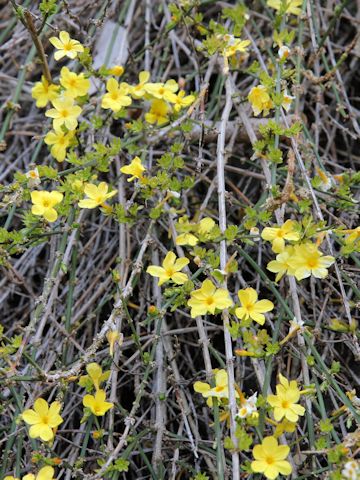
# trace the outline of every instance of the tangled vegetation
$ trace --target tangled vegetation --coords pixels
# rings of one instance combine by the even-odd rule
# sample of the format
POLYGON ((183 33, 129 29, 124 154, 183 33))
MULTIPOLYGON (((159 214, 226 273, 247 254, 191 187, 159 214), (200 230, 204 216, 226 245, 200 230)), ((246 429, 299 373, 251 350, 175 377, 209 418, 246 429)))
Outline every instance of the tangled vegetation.
POLYGON ((279 478, 349 480, 360 479, 359 317, 360 299, 360 245, 359 100, 360 5, 355 1, 275 0, 242 1, 186 0, 140 0, 108 1, 27 0, 10 2, 1 10, 1 73, 0 188, 0 297, 2 316, 0 331, 0 480, 106 479, 207 480, 279 478))

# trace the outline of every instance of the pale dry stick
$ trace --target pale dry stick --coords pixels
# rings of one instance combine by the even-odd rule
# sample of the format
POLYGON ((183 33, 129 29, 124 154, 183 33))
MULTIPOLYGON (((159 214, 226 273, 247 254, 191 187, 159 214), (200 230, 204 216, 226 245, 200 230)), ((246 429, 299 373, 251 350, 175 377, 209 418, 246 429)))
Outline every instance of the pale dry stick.
MULTIPOLYGON (((221 118, 220 130, 217 145, 217 172, 218 194, 219 226, 222 233, 224 233, 227 227, 226 220, 225 179, 225 140, 227 123, 233 106, 232 95, 231 81, 227 73, 225 84, 226 93, 225 104, 221 118)), ((238 443, 236 435, 236 419, 237 409, 235 393, 234 362, 232 341, 229 329, 229 316, 228 311, 226 308, 222 313, 224 329, 224 335, 226 362, 228 379, 229 393, 230 429, 231 439, 236 449, 232 453, 232 471, 233 479, 238 479, 240 475, 239 453, 236 451, 238 443)), ((226 241, 225 239, 220 242, 220 269, 225 272, 227 261, 227 250, 226 241)), ((227 283, 225 278, 221 286, 227 290, 227 283)))
MULTIPOLYGON (((157 344, 155 353, 156 375, 153 389, 155 400, 155 424, 156 434, 153 455, 151 460, 156 472, 158 470, 163 460, 162 449, 162 445, 166 422, 166 405, 165 401, 166 389, 166 377, 164 357, 164 348, 162 335, 164 328, 164 323, 162 323, 160 331, 160 338, 157 344)), ((152 280, 152 290, 153 296, 156 300, 156 305, 159 310, 161 309, 162 301, 161 289, 158 285, 158 279, 154 277, 152 280)), ((159 255, 157 250, 154 250, 152 254, 152 263, 155 265, 159 265, 159 255)))
MULTIPOLYGON (((177 468, 177 463, 179 459, 179 448, 177 447, 174 452, 173 458, 171 464, 171 475, 170 480, 176 480, 177 468)), ((183 434, 182 433, 184 426, 184 421, 182 420, 181 419, 177 433, 178 438, 179 437, 183 434)))
POLYGON ((133 291, 133 283, 135 278, 142 269, 142 260, 149 244, 151 240, 151 232, 154 222, 151 221, 146 235, 142 243, 137 257, 134 263, 130 276, 122 293, 122 299, 115 302, 113 309, 110 315, 103 325, 99 333, 95 336, 91 345, 86 350, 85 354, 68 370, 59 370, 53 373, 41 372, 47 382, 56 382, 61 379, 65 379, 79 374, 84 365, 88 363, 95 353, 96 353, 103 342, 108 331, 115 329, 117 317, 122 315, 122 301, 128 299, 131 295, 133 291))
POLYGON ((150 51, 150 43, 151 11, 152 7, 151 4, 152 0, 145 0, 145 27, 144 46, 145 54, 144 63, 144 67, 145 71, 149 71, 150 73, 151 58, 150 51))

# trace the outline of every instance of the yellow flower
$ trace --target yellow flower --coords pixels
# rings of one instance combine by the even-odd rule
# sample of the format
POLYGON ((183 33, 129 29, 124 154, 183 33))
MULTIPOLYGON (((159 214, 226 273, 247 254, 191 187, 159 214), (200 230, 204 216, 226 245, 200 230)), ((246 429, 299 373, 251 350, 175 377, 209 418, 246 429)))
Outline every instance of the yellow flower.
POLYGON ((89 409, 95 416, 102 416, 110 409, 115 405, 109 402, 105 402, 106 395, 104 390, 96 390, 95 396, 91 395, 85 395, 83 399, 83 405, 89 409))
POLYGON ((84 375, 80 377, 79 381, 79 385, 83 387, 87 387, 89 380, 93 384, 96 390, 100 390, 100 384, 108 379, 110 374, 110 371, 103 372, 101 366, 94 362, 87 365, 86 368, 88 375, 84 375))
POLYGON ((222 310, 234 305, 227 290, 220 288, 218 290, 211 280, 207 279, 203 283, 200 289, 191 292, 191 297, 187 303, 191 308, 191 317, 194 318, 201 315, 205 315, 206 313, 215 314, 215 309, 222 310))
POLYGON ((106 200, 112 197, 116 194, 117 190, 114 190, 108 193, 108 186, 106 182, 102 182, 97 186, 93 184, 87 183, 84 188, 84 192, 88 198, 79 201, 79 208, 85 208, 92 209, 102 205, 106 202, 106 200))
POLYGON ((66 150, 70 144, 75 132, 71 131, 66 133, 61 129, 54 130, 47 133, 44 140, 46 144, 51 146, 50 152, 53 157, 60 162, 63 162, 66 156, 66 150))
MULTIPOLYGON (((285 12, 290 14, 299 15, 301 14, 301 8, 303 1, 301 0, 287 0, 286 3, 285 12)), ((267 5, 273 8, 278 11, 281 9, 282 4, 282 0, 267 0, 267 5)))
POLYGON ((168 116, 170 109, 168 105, 165 101, 156 99, 151 102, 150 111, 145 114, 145 119, 148 123, 152 124, 156 124, 160 126, 168 122, 169 120, 168 116))
POLYGON ((57 98, 59 93, 59 85, 50 84, 43 75, 40 82, 36 82, 32 90, 32 96, 36 101, 36 106, 40 108, 44 107, 50 102, 51 102, 57 98))
POLYGON ((70 97, 64 96, 65 97, 58 98, 53 101, 53 108, 45 112, 45 115, 48 117, 53 118, 53 124, 54 130, 59 130, 63 124, 68 130, 75 130, 78 124, 77 118, 80 114, 82 110, 80 106, 74 104, 74 99, 70 97))
POLYGON ((111 357, 113 357, 114 351, 114 347, 116 343, 121 344, 123 339, 123 335, 116 331, 109 331, 106 335, 106 337, 109 343, 109 353, 111 357))
POLYGON ((204 217, 199 223, 198 228, 197 230, 199 234, 204 235, 205 235, 211 232, 215 225, 215 221, 209 217, 204 217))
POLYGON ((198 238, 194 235, 190 233, 185 233, 178 235, 176 239, 176 245, 187 245, 194 246, 199 242, 198 238))
POLYGON ((272 436, 264 438, 261 445, 257 445, 252 449, 253 456, 255 460, 251 463, 251 468, 254 473, 263 473, 266 478, 270 480, 273 480, 277 478, 279 474, 286 475, 290 475, 292 471, 292 468, 289 462, 285 460, 288 455, 290 450, 288 446, 284 445, 279 445, 275 437, 272 436))
POLYGON ((289 275, 294 275, 295 271, 290 264, 291 259, 293 258, 294 252, 294 247, 289 245, 285 247, 285 248, 281 253, 276 256, 276 260, 270 261, 267 266, 267 269, 272 272, 277 274, 275 280, 277 283, 281 279, 283 275, 287 273, 289 275))
POLYGON ((246 288, 238 291, 238 295, 241 305, 241 307, 236 308, 235 313, 238 318, 242 320, 246 320, 250 318, 255 321, 261 325, 265 324, 265 317, 263 313, 273 310, 274 305, 271 301, 267 300, 262 300, 258 301, 258 295, 255 289, 251 288, 246 288))
POLYGON ((69 34, 65 31, 60 31, 59 38, 55 37, 51 37, 50 40, 51 43, 57 50, 54 55, 55 60, 59 60, 66 56, 71 59, 75 59, 77 57, 78 53, 82 53, 84 50, 84 48, 79 41, 71 39, 69 34))
POLYGON ((359 226, 354 229, 344 230, 341 232, 344 233, 348 234, 345 238, 345 244, 348 245, 349 245, 356 242, 360 239, 360 226, 359 226))
POLYGON ((128 106, 133 102, 130 96, 128 96, 129 91, 129 87, 124 81, 120 85, 114 78, 110 78, 107 82, 106 86, 107 92, 102 98, 101 107, 104 109, 110 109, 115 112, 121 111, 121 108, 128 106))
POLYGON ((171 79, 164 83, 149 83, 145 85, 145 91, 152 96, 157 99, 162 100, 166 100, 172 102, 175 96, 177 95, 173 95, 178 91, 178 85, 176 81, 171 79))
POLYGON ((250 101, 255 116, 258 116, 263 111, 265 116, 269 113, 269 109, 273 108, 272 102, 268 92, 265 86, 259 85, 260 86, 253 87, 250 91, 248 97, 249 103, 250 101))
POLYGON ((121 76, 124 72, 124 67, 120 65, 115 65, 109 69, 109 74, 112 75, 117 76, 121 76))
POLYGON ((38 216, 42 216, 49 222, 54 222, 58 217, 57 211, 55 210, 54 206, 60 203, 63 198, 63 194, 57 191, 53 191, 49 192, 45 191, 32 191, 31 194, 31 198, 33 205, 31 210, 33 214, 38 216))
POLYGON ((134 86, 130 86, 130 93, 133 98, 137 99, 142 98, 146 94, 146 90, 145 87, 150 77, 150 73, 147 71, 141 71, 139 74, 139 82, 138 84, 134 86))
POLYGON ((178 94, 174 96, 173 100, 170 102, 174 104, 174 111, 178 113, 181 109, 186 107, 190 105, 194 102, 195 98, 195 96, 194 95, 190 95, 186 96, 185 97, 186 93, 183 89, 178 94))
POLYGON ((292 220, 287 220, 282 226, 278 227, 268 227, 264 228, 260 236, 265 240, 272 242, 272 250, 276 253, 280 253, 284 250, 285 246, 285 240, 292 241, 298 241, 300 238, 300 234, 293 230, 297 223, 292 220))
POLYGON ((166 282, 171 280, 175 283, 179 285, 183 284, 188 280, 188 276, 184 273, 180 272, 185 266, 189 264, 189 260, 186 258, 176 258, 176 255, 170 251, 165 257, 162 263, 163 267, 152 265, 147 268, 146 272, 152 276, 160 278, 158 284, 160 286, 166 282))
POLYGON ((22 480, 53 480, 55 471, 53 467, 49 466, 44 466, 46 467, 41 468, 37 474, 37 475, 32 474, 28 474, 23 477, 22 480))
POLYGON ((322 252, 318 250, 317 246, 309 241, 300 245, 294 245, 294 255, 289 260, 289 264, 294 271, 295 278, 299 281, 312 275, 316 278, 325 278, 328 274, 328 268, 334 263, 335 259, 331 256, 324 256, 322 252))
POLYGON ((5 476, 3 480, 20 480, 18 477, 10 476, 5 476))
POLYGON ((251 42, 248 40, 241 40, 240 38, 236 38, 231 35, 226 35, 224 40, 227 40, 227 45, 224 51, 225 56, 228 57, 235 55, 237 51, 238 52, 244 53, 247 49, 251 42))
MULTIPOLYGON (((196 393, 201 393, 204 398, 207 398, 207 403, 210 408, 213 404, 212 398, 225 399, 229 399, 228 376, 226 370, 222 369, 214 369, 215 377, 215 387, 212 388, 208 383, 198 381, 194 383, 194 389, 196 393)), ((238 399, 239 395, 235 390, 235 395, 238 399)))
POLYGON ((268 403, 274 408, 274 419, 278 422, 284 418, 290 422, 297 422, 300 416, 304 415, 305 411, 304 407, 298 404, 300 397, 300 391, 295 380, 289 381, 279 373, 280 384, 277 384, 276 389, 276 395, 269 395, 267 398, 268 403))
POLYGON ((142 164, 140 158, 136 156, 131 162, 130 164, 122 167, 120 169, 121 172, 128 175, 132 176, 126 180, 130 182, 137 178, 138 179, 142 179, 143 177, 142 173, 146 170, 145 168, 142 164))
POLYGON ((280 423, 277 423, 274 434, 275 437, 279 437, 280 436, 284 433, 292 433, 295 431, 296 427, 296 423, 291 422, 284 418, 280 423))
POLYGON ((84 77, 84 73, 77 74, 71 71, 66 67, 62 67, 61 72, 60 80, 60 84, 63 86, 66 91, 66 96, 74 98, 81 96, 83 96, 87 94, 90 87, 90 80, 84 77))
POLYGON ((54 437, 54 429, 64 422, 62 418, 59 414, 62 405, 58 401, 52 402, 49 406, 46 400, 39 398, 34 402, 34 409, 25 410, 22 414, 22 418, 27 424, 31 425, 29 432, 30 438, 40 438, 44 441, 51 441, 54 437))

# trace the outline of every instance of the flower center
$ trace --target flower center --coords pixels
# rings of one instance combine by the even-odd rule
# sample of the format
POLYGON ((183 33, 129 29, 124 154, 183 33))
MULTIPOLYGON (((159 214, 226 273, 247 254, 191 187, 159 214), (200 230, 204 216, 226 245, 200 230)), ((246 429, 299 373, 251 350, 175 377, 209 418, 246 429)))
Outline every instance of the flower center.
POLYGON ((70 42, 63 44, 63 48, 65 51, 69 51, 72 50, 72 46, 70 42))
POLYGON ((266 458, 266 463, 269 465, 273 465, 275 463, 275 459, 272 457, 270 456, 266 458))
POLYGON ((95 199, 95 201, 99 204, 103 203, 104 200, 102 196, 97 196, 95 199))
MULTIPOLYGON (((48 208, 50 206, 50 202, 48 200, 44 200, 43 203, 43 207, 48 208)), ((46 418, 48 417, 43 417, 46 418)))
POLYGON ((113 92, 111 95, 111 99, 115 101, 118 100, 119 96, 117 92, 113 92))
POLYGON ((222 392, 225 388, 225 386, 223 386, 219 385, 221 386, 216 386, 214 390, 217 392, 222 392))
POLYGON ((214 298, 212 297, 208 297, 206 300, 206 304, 208 305, 212 305, 214 302, 214 298))
POLYGON ((282 400, 282 408, 287 409, 288 409, 290 404, 289 401, 284 400, 283 402, 282 400))
POLYGON ((165 93, 165 89, 162 87, 160 88, 159 89, 159 94, 162 95, 165 93))
POLYGON ((49 417, 46 415, 41 418, 43 424, 48 425, 49 421, 49 417))
POLYGON ((66 118, 70 115, 69 114, 68 110, 65 109, 60 112, 61 116, 61 117, 66 118))
POLYGON ((175 270, 170 268, 166 270, 166 273, 168 277, 171 277, 175 272, 175 270))
POLYGON ((318 264, 318 263, 317 259, 309 259, 307 262, 308 267, 313 268, 317 266, 318 264))

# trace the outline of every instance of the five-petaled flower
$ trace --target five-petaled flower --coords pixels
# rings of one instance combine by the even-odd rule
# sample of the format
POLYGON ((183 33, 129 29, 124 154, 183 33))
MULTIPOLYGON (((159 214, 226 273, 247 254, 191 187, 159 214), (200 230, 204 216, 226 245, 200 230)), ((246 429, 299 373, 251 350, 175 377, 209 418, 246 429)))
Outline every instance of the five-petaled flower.
POLYGON ((174 108, 173 106, 175 112, 179 112, 181 109, 191 105, 194 101, 196 96, 192 95, 186 95, 186 91, 182 90, 173 98, 172 103, 174 104, 174 108))
POLYGON ((270 301, 265 299, 258 301, 258 295, 255 289, 251 288, 246 288, 238 291, 238 295, 241 305, 240 307, 236 308, 235 313, 238 318, 242 320, 246 320, 250 318, 255 321, 261 325, 265 324, 265 317, 263 313, 273 310, 274 304, 270 301))
POLYGON ((249 103, 250 101, 255 116, 257 116, 263 112, 265 116, 268 114, 270 109, 273 108, 273 103, 266 87, 262 85, 257 86, 252 88, 249 93, 248 97, 249 103))
POLYGON ((248 40, 241 40, 240 38, 236 38, 232 35, 228 34, 224 36, 224 40, 228 43, 227 44, 224 51, 224 55, 227 57, 233 56, 234 55, 238 52, 242 53, 246 52, 247 48, 250 44, 251 42, 248 40))
MULTIPOLYGON (((207 399, 207 403, 210 408, 213 404, 212 398, 225 399, 229 399, 228 376, 226 370, 222 369, 214 369, 215 377, 215 386, 213 387, 209 384, 204 382, 198 381, 194 383, 194 388, 195 392, 202 394, 203 397, 207 399)), ((239 396, 236 390, 234 395, 238 398, 239 396)))
POLYGON ((114 196, 117 192, 117 190, 113 190, 108 193, 108 186, 106 182, 102 182, 97 186, 93 184, 87 183, 84 188, 84 193, 89 197, 79 201, 79 207, 82 208, 92 209, 103 205, 106 201, 108 199, 114 196))
POLYGON ((137 85, 131 86, 129 91, 132 97, 136 99, 142 98, 146 95, 146 91, 145 87, 150 77, 150 72, 146 71, 141 71, 139 74, 139 82, 137 85))
POLYGON ((201 315, 205 315, 206 313, 215 314, 215 310, 222 310, 231 307, 233 303, 227 290, 222 288, 218 288, 213 284, 211 280, 207 279, 203 283, 200 289, 191 292, 191 297, 187 303, 191 308, 191 317, 194 318, 201 315))
POLYGON ((150 110, 145 115, 145 119, 148 123, 152 124, 156 124, 159 126, 163 125, 169 121, 168 116, 170 112, 170 108, 168 104, 164 100, 158 99, 154 99, 151 104, 150 110))
POLYGON ((120 171, 125 174, 130 175, 131 175, 131 177, 127 179, 128 183, 136 179, 142 179, 143 177, 143 173, 146 169, 145 168, 142 164, 141 160, 137 155, 131 162, 129 165, 126 165, 120 168, 120 171))
POLYGON ((74 131, 65 132, 60 128, 53 131, 48 132, 44 139, 44 141, 47 145, 51 146, 50 151, 51 155, 60 162, 63 162, 66 156, 66 151, 69 146, 71 141, 74 136, 74 131))
POLYGON ((151 95, 155 98, 161 100, 165 100, 170 102, 174 102, 176 96, 175 94, 178 90, 178 84, 175 80, 171 79, 164 83, 147 83, 144 88, 147 93, 151 95))
POLYGON ((51 37, 50 41, 57 50, 54 55, 55 60, 59 60, 66 56, 71 59, 75 59, 77 57, 78 53, 82 53, 84 50, 84 48, 79 41, 71 39, 69 33, 65 31, 60 31, 59 38, 55 37, 51 37))
POLYGON ((170 251, 165 257, 162 264, 162 267, 158 266, 152 265, 147 268, 146 272, 155 277, 158 277, 159 279, 158 285, 160 286, 166 282, 172 280, 175 284, 182 285, 189 279, 185 273, 181 273, 181 271, 185 266, 189 264, 189 260, 186 258, 176 258, 176 254, 170 251))
POLYGON ((284 274, 294 275, 295 271, 290 262, 293 257, 294 253, 294 247, 288 244, 281 253, 276 256, 276 260, 273 260, 268 263, 267 268, 270 271, 277 274, 275 280, 277 282, 282 278, 284 274))
POLYGON ((276 389, 276 395, 269 395, 267 398, 268 402, 274 409, 274 419, 278 422, 284 418, 291 422, 297 422, 299 417, 305 414, 305 408, 298 404, 301 394, 299 389, 295 380, 289 382, 283 375, 279 374, 280 384, 277 384, 276 389))
POLYGON ((58 214, 54 207, 61 202, 63 198, 63 194, 55 190, 50 192, 44 191, 36 191, 31 192, 31 198, 33 205, 31 210, 33 214, 38 216, 42 216, 49 222, 54 222, 58 218, 58 214))
POLYGON ((279 474, 288 475, 292 472, 292 468, 289 462, 285 460, 288 455, 290 450, 288 446, 284 445, 279 445, 275 437, 271 436, 264 438, 261 444, 254 447, 252 451, 255 460, 251 463, 251 468, 254 473, 263 473, 266 478, 270 480, 273 480, 277 478, 279 474))
POLYGON ((285 247, 285 240, 292 241, 298 241, 300 238, 300 234, 293 229, 296 227, 296 222, 289 219, 282 226, 278 227, 267 227, 262 230, 261 237, 265 240, 272 242, 272 249, 275 253, 279 253, 283 251, 285 247))
POLYGON ((59 130, 63 125, 69 130, 76 130, 78 123, 77 119, 80 114, 82 110, 80 106, 74 104, 74 99, 67 96, 63 96, 56 99, 52 102, 54 108, 50 109, 44 113, 48 117, 53 118, 53 124, 54 130, 59 130))
POLYGON ((88 375, 84 375, 80 377, 79 384, 80 386, 84 387, 89 391, 94 386, 96 391, 100 389, 100 384, 108 379, 110 374, 110 370, 103 372, 101 366, 93 361, 86 366, 86 370, 88 375))
POLYGON ((294 271, 295 278, 299 281, 312 275, 316 278, 325 278, 328 274, 328 269, 335 261, 334 257, 330 256, 326 256, 318 249, 316 245, 310 242, 308 242, 294 246, 294 255, 289 260, 289 264, 294 271))
POLYGON ((96 391, 95 396, 89 394, 84 396, 83 401, 83 405, 88 408, 95 416, 102 416, 110 409, 114 406, 114 404, 106 401, 106 394, 104 390, 100 389, 96 391))
POLYGON ((115 78, 110 78, 107 82, 106 86, 107 92, 102 98, 101 107, 104 109, 110 109, 116 113, 121 110, 121 108, 128 106, 132 103, 132 99, 129 95, 129 86, 123 81, 120 85, 115 78))
POLYGON ((36 101, 36 106, 40 108, 44 107, 50 102, 51 102, 57 98, 59 94, 59 86, 54 84, 50 84, 43 75, 40 82, 36 82, 32 90, 32 96, 36 101))
POLYGON ((59 415, 61 407, 60 403, 56 401, 52 402, 49 406, 46 400, 39 398, 34 403, 34 408, 26 410, 22 413, 22 417, 25 422, 30 425, 29 434, 31 438, 39 438, 45 441, 51 441, 54 437, 54 431, 63 421, 62 417, 59 415))
POLYGON ((69 96, 73 98, 86 95, 90 87, 90 80, 84 77, 84 73, 77 74, 71 71, 66 67, 61 68, 60 83, 64 88, 66 92, 66 96, 69 96))

